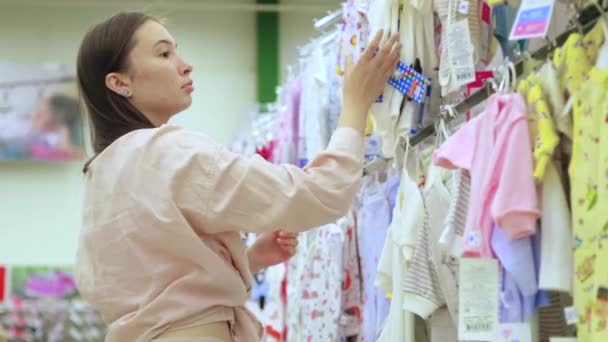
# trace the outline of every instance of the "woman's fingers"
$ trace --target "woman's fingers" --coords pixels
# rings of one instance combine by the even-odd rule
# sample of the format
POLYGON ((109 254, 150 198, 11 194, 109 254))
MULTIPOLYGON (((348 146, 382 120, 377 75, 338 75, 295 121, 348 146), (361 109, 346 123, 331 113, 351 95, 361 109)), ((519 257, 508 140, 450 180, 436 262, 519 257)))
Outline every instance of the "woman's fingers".
POLYGON ((375 57, 378 58, 378 63, 383 63, 389 56, 394 46, 394 45, 398 43, 399 36, 397 33, 393 33, 389 39, 385 42, 383 43, 381 48, 377 56, 375 57))
POLYGON ((344 89, 344 107, 348 109, 346 115, 354 115, 353 120, 349 117, 345 120, 355 127, 359 128, 364 127, 364 123, 371 106, 384 88, 392 73, 399 57, 400 49, 398 32, 393 34, 382 45, 381 42, 385 31, 378 31, 360 59, 345 76, 344 89))
POLYGON ((376 34, 364 52, 361 57, 361 60, 366 61, 371 61, 374 57, 380 45, 381 40, 384 34, 384 30, 380 29, 376 34))
POLYGON ((298 237, 298 233, 294 233, 285 231, 278 231, 276 236, 280 238, 296 238, 298 237))
POLYGON ((393 44, 393 45, 388 58, 389 64, 389 66, 395 66, 397 63, 399 59, 401 52, 401 47, 402 47, 399 41, 398 41, 393 44))
POLYGON ((296 247, 298 243, 298 242, 297 238, 278 238, 277 240, 278 244, 282 246, 283 247, 296 247))
POLYGON ((386 79, 390 78, 396 69, 397 65, 399 61, 401 49, 401 43, 397 43, 393 45, 391 52, 390 52, 384 65, 383 66, 384 76, 386 79))

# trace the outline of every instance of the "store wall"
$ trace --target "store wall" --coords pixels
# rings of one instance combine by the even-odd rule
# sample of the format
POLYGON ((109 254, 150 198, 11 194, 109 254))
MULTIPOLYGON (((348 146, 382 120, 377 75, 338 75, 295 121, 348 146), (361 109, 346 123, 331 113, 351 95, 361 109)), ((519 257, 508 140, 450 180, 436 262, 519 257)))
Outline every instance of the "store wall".
MULTIPOLYGON (((179 52, 195 66, 193 76, 196 86, 192 107, 175 118, 174 122, 192 129, 201 130, 224 143, 229 142, 241 126, 240 122, 255 103, 255 18, 253 12, 210 12, 206 13, 189 11, 169 13, 167 25, 179 44, 179 52)), ((82 195, 81 162, 61 163, 0 162, 0 264, 71 264, 74 258, 80 221, 82 195)), ((0 4, 0 60, 17 61, 74 63, 78 45, 88 26, 116 12, 110 9, 87 10, 66 8, 56 9, 51 7, 39 8, 28 6, 0 4)), ((284 13, 281 18, 280 56, 283 66, 296 60, 295 49, 315 34, 311 20, 324 14, 304 13, 284 13)), ((337 7, 340 1, 335 1, 335 6, 328 4, 328 8, 337 7)), ((298 0, 283 0, 287 3, 296 3, 298 0)))
MULTIPOLYGON (((321 32, 317 31, 313 25, 313 21, 323 17, 325 13, 310 13, 312 12, 302 13, 288 12, 282 14, 280 18, 280 29, 281 33, 280 40, 280 55, 282 63, 281 75, 281 79, 285 81, 287 74, 287 65, 297 65, 299 56, 298 53, 298 48, 310 42, 311 38, 320 36, 321 32)), ((341 0, 326 0, 327 8, 334 10, 340 8, 341 0)), ((294 4, 302 1, 300 0, 282 0, 282 3, 289 4, 294 4)))

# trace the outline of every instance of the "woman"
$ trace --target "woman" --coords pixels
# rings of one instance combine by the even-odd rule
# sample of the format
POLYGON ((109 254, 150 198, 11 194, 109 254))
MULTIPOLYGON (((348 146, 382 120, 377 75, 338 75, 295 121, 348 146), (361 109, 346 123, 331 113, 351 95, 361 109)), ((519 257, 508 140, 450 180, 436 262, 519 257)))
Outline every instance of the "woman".
POLYGON ((89 113, 95 157, 85 165, 85 195, 83 227, 80 238, 76 269, 78 287, 83 297, 99 311, 109 325, 106 341, 260 341, 262 327, 244 307, 251 286, 252 272, 288 259, 294 253, 295 235, 273 233, 277 227, 295 233, 333 221, 345 214, 355 196, 362 169, 363 133, 369 108, 390 77, 398 59, 399 45, 395 35, 380 48, 381 31, 359 63, 351 67, 345 81, 343 112, 339 126, 326 150, 303 169, 288 165, 273 165, 258 157, 247 159, 231 153, 204 135, 190 132, 166 124, 170 117, 190 106, 193 86, 190 76, 193 68, 177 54, 175 41, 163 25, 141 13, 121 13, 99 24, 86 34, 79 51, 77 67, 79 85, 89 113), (252 247, 247 250, 240 236, 243 231, 262 233, 252 247))

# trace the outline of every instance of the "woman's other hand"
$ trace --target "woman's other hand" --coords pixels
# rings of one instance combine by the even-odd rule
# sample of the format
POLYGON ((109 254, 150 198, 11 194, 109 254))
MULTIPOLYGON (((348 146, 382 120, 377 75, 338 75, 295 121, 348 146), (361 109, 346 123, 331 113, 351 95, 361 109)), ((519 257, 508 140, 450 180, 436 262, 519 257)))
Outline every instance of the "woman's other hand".
POLYGON ((295 254, 298 241, 298 234, 282 231, 275 231, 277 232, 263 233, 258 236, 252 246, 247 251, 247 253, 252 273, 255 273, 262 269, 287 261, 295 254))

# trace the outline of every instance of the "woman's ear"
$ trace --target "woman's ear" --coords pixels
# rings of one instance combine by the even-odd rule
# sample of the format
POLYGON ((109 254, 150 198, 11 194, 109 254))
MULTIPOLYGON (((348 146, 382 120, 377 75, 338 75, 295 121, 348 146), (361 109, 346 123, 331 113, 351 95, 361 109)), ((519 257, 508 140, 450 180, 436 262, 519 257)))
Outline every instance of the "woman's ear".
POLYGON ((106 75, 105 82, 107 87, 112 91, 126 98, 132 97, 132 93, 129 87, 130 85, 129 78, 125 75, 113 72, 106 75))

